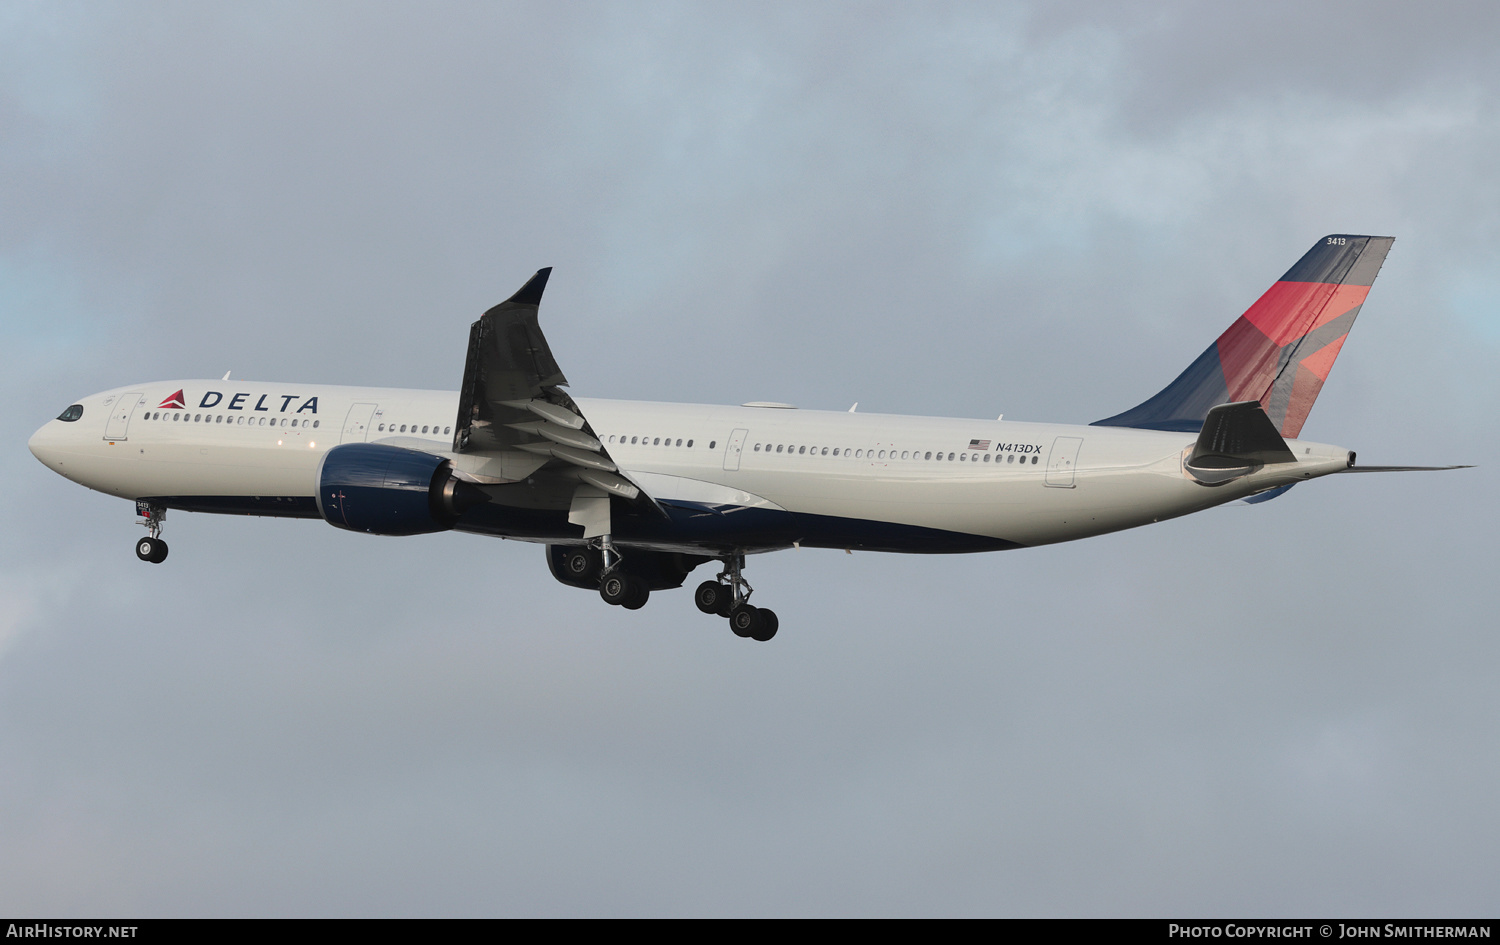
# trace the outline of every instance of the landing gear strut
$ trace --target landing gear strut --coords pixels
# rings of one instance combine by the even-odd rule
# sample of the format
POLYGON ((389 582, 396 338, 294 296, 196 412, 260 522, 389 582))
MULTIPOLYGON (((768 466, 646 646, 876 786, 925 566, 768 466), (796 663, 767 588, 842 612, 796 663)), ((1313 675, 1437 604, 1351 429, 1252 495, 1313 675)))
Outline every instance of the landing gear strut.
POLYGON ((603 568, 599 578, 600 597, 607 603, 633 610, 640 609, 648 602, 650 591, 644 580, 619 569, 622 557, 615 549, 608 534, 599 538, 600 556, 603 568))
POLYGON ((716 580, 703 582, 695 591, 695 605, 704 613, 727 617, 732 631, 738 636, 764 642, 773 639, 780 625, 775 612, 767 608, 757 608, 747 602, 754 589, 743 576, 744 555, 736 554, 723 559, 726 568, 717 575, 716 580))
POLYGON ((156 564, 162 563, 168 556, 168 547, 165 541, 160 538, 166 507, 142 502, 137 502, 137 512, 144 520, 141 524, 148 528, 149 535, 136 543, 136 554, 140 560, 156 564))

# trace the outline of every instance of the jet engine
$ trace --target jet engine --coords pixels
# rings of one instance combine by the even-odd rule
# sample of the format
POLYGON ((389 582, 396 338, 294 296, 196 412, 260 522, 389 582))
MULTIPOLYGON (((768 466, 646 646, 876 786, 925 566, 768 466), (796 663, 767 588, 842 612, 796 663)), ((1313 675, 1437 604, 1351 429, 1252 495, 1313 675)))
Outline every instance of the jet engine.
POLYGON ((336 527, 379 535, 414 535, 451 529, 466 509, 488 499, 481 490, 454 477, 449 460, 421 451, 377 444, 353 443, 331 448, 324 456, 318 470, 317 506, 324 519, 336 527))

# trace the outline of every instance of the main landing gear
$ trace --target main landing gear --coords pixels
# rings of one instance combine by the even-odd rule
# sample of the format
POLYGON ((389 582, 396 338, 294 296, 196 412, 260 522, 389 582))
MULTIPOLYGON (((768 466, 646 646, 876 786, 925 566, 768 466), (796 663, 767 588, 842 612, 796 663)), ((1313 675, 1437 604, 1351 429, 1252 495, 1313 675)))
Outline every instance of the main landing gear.
POLYGON ((599 551, 595 552, 592 548, 581 548, 569 554, 564 563, 565 571, 584 580, 597 571, 600 597, 608 604, 635 610, 642 608, 649 601, 650 591, 644 580, 620 569, 621 556, 615 550, 607 534, 600 539, 599 551))
POLYGON ((695 604, 701 612, 727 618, 731 629, 737 636, 764 642, 773 639, 780 625, 776 613, 768 608, 757 608, 747 602, 754 590, 742 575, 744 555, 735 555, 724 559, 726 567, 719 574, 716 580, 703 582, 695 591, 695 604))
MULTIPOLYGON (((586 545, 561 548, 549 546, 549 566, 559 581, 574 587, 595 588, 606 603, 632 610, 639 609, 647 603, 653 585, 659 589, 677 587, 693 568, 708 558, 643 551, 632 553, 632 566, 625 566, 625 558, 613 544, 608 534, 590 539, 586 545)), ((724 567, 715 580, 703 582, 693 595, 699 611, 727 618, 732 631, 739 637, 768 642, 778 632, 779 620, 772 610, 754 607, 748 602, 753 590, 743 575, 744 555, 736 554, 722 558, 724 567)))
POLYGON ((168 556, 168 547, 165 541, 160 538, 166 507, 137 502, 137 513, 145 520, 141 523, 148 528, 149 536, 141 539, 136 543, 136 555, 140 560, 156 564, 162 563, 168 556))

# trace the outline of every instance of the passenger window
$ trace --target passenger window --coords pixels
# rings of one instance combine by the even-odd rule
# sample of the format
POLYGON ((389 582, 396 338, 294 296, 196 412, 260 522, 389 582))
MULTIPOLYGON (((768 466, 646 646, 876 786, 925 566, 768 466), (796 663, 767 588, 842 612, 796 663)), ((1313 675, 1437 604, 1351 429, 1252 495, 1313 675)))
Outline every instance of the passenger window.
POLYGON ((313 426, 315 429, 319 427, 319 423, 321 423, 317 420, 313 420, 313 426))
POLYGON ((901 459, 906 460, 908 457, 908 451, 901 451, 901 459))
POLYGON ((421 432, 425 434, 427 433, 429 429, 429 425, 423 425, 422 428, 421 432))
POLYGON ((801 446, 803 447, 799 447, 798 452, 800 454, 805 454, 806 452, 806 446, 801 446))
POLYGON ((653 442, 653 445, 660 445, 661 441, 660 438, 655 438, 653 442))
POLYGON ((215 423, 222 423, 224 419, 222 415, 215 415, 215 423))
POLYGON ((1031 464, 1036 465, 1040 456, 1034 454, 1031 458, 1031 464))
POLYGON ((676 446, 680 448, 683 444, 682 438, 681 440, 680 438, 676 440, 676 446))
POLYGON ((821 448, 821 455, 826 456, 828 455, 829 451, 828 447, 821 448))
POLYGON ((716 448, 716 440, 712 440, 709 445, 709 448, 712 449, 716 448))
POLYGON ((687 447, 692 447, 694 442, 691 438, 687 442, 687 447))
POLYGON ((451 435, 451 427, 445 426, 443 431, 445 435, 451 435))
POLYGON ((968 455, 967 453, 959 453, 959 461, 967 461, 968 455))
POLYGON ((839 448, 834 448, 832 454, 834 457, 838 457, 840 454, 839 448))

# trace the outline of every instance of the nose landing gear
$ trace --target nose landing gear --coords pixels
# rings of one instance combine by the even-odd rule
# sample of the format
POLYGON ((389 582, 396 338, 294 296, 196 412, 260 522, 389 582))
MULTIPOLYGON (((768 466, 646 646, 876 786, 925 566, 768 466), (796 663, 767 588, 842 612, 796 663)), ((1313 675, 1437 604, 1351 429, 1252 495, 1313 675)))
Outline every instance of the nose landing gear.
POLYGON ((145 520, 141 523, 149 530, 149 536, 141 539, 136 544, 136 555, 140 560, 155 564, 163 563, 168 556, 168 547, 165 541, 160 538, 166 507, 137 501, 137 513, 145 520))
POLYGON ((735 555, 724 559, 726 569, 720 572, 716 580, 703 582, 695 591, 695 604, 701 612, 728 618, 731 630, 737 636, 765 642, 773 638, 780 626, 776 613, 768 608, 757 608, 747 602, 754 590, 742 574, 744 555, 735 555))

